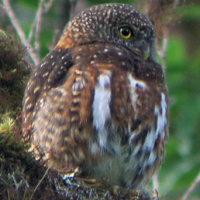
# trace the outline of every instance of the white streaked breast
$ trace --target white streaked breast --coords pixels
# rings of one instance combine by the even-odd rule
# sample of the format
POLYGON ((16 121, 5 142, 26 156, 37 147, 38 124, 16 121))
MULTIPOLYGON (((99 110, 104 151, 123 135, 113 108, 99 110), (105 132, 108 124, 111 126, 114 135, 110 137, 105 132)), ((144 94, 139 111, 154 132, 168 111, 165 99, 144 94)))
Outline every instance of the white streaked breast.
POLYGON ((131 75, 133 74, 128 73, 128 77, 130 90, 132 100, 132 104, 134 107, 134 105, 137 100, 138 96, 136 92, 136 88, 139 87, 143 89, 144 91, 146 88, 146 84, 142 81, 137 80, 131 75))
POLYGON ((155 129, 151 127, 150 131, 148 132, 146 137, 145 140, 143 147, 144 151, 146 149, 151 150, 152 149, 157 138, 157 135, 155 133, 155 129))
POLYGON ((94 89, 94 98, 92 108, 93 106, 93 125, 96 129, 98 132, 98 138, 100 147, 102 147, 106 146, 107 140, 107 135, 108 135, 107 131, 105 127, 105 124, 107 120, 111 119, 110 109, 109 105, 110 105, 111 98, 110 81, 110 76, 112 76, 108 73, 104 73, 106 74, 101 74, 98 78, 98 80, 97 84, 94 89))
POLYGON ((155 107, 154 112, 154 113, 157 117, 157 125, 156 134, 157 138, 160 134, 162 134, 162 138, 164 138, 165 135, 164 128, 167 122, 167 115, 166 117, 167 109, 167 105, 166 101, 165 96, 162 92, 161 95, 161 100, 160 104, 161 108, 161 113, 159 107, 157 106, 155 107))

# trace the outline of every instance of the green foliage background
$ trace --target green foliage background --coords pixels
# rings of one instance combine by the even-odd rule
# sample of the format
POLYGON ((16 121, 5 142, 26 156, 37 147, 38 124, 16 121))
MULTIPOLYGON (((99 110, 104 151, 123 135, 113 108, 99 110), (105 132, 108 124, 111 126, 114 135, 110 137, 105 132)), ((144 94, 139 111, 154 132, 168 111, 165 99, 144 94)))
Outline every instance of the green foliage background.
MULTIPOLYGON (((159 193, 161 196, 165 196, 164 199, 179 199, 184 193, 200 171, 200 24, 200 4, 198 0, 196 1, 189 1, 185 3, 186 4, 175 11, 182 16, 169 31, 169 36, 166 57, 166 73, 169 92, 170 112, 170 135, 167 146, 167 151, 165 160, 159 174, 159 193)), ((53 40, 57 41, 58 38, 65 24, 70 19, 71 6, 71 2, 67 0, 60 0, 55 1, 51 9, 48 13, 43 15, 40 42, 40 58, 44 57, 52 46, 53 40), (54 39, 55 29, 59 31, 54 39)), ((39 1, 37 0, 12 0, 11 4, 22 27, 27 36, 31 28, 30 27, 34 20, 39 1)), ((200 200, 200 182, 192 193, 189 199, 194 200, 200 200)), ((84 4, 80 4, 79 9, 81 9, 81 5, 87 6, 98 3, 109 2, 116 2, 116 1, 87 0, 84 4)), ((133 3, 133 0, 129 0, 125 3, 133 3)), ((118 1, 122 2, 126 1, 118 1)))

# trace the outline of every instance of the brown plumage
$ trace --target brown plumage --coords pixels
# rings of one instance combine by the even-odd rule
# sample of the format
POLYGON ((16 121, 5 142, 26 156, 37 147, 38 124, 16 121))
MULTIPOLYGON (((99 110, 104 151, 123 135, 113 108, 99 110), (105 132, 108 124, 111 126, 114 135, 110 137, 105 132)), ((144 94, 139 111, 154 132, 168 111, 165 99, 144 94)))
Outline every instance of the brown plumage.
POLYGON ((99 179, 105 177, 111 185, 118 185, 135 189, 141 188, 145 185, 161 164, 163 159, 168 131, 168 101, 164 73, 161 66, 153 58, 153 48, 155 36, 153 27, 150 21, 131 6, 122 4, 105 4, 91 7, 81 13, 69 22, 54 50, 49 53, 35 69, 27 86, 24 99, 23 118, 24 135, 26 139, 31 141, 31 149, 36 157, 46 162, 47 165, 60 171, 69 171, 79 167, 83 176, 99 179))

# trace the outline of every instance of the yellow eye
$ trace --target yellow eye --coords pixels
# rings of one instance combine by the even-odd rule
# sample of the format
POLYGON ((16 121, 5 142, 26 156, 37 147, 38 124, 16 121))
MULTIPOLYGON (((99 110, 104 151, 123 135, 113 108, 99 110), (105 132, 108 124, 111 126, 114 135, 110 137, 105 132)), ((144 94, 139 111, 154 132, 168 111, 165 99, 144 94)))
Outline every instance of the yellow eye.
POLYGON ((132 30, 128 27, 122 27, 119 29, 119 33, 121 37, 125 39, 129 39, 132 35, 132 30))

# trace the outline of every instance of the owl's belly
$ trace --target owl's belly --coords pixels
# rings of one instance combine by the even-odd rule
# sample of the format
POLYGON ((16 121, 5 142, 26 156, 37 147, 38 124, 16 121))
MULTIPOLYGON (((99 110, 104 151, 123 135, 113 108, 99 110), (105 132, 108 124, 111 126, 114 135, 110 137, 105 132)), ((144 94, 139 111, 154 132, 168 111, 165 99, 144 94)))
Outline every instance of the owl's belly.
POLYGON ((98 152, 95 156, 90 164, 86 163, 82 168, 82 172, 85 177, 89 177, 94 178, 98 180, 106 179, 110 185, 116 185, 128 188, 141 189, 148 181, 155 171, 160 165, 163 155, 161 156, 164 152, 160 149, 159 150, 160 157, 156 156, 154 151, 148 151, 142 150, 143 148, 138 146, 134 148, 131 144, 122 145, 118 142, 114 144, 113 143, 107 144, 107 151, 96 148, 98 152))
POLYGON ((82 168, 85 174, 94 178, 99 179, 105 177, 111 185, 118 185, 130 188, 140 189, 147 183, 149 179, 159 167, 163 158, 165 146, 165 140, 167 133, 167 107, 165 93, 154 93, 155 101, 150 101, 153 94, 149 91, 144 82, 137 81, 131 76, 129 76, 129 92, 126 94, 117 96, 117 92, 113 98, 109 88, 110 82, 109 74, 105 74, 100 76, 99 75, 98 84, 95 89, 93 104, 93 122, 95 139, 89 143, 89 151, 93 157, 93 161, 89 166, 86 162, 87 167, 82 168), (110 105, 115 105, 113 109, 110 105))

